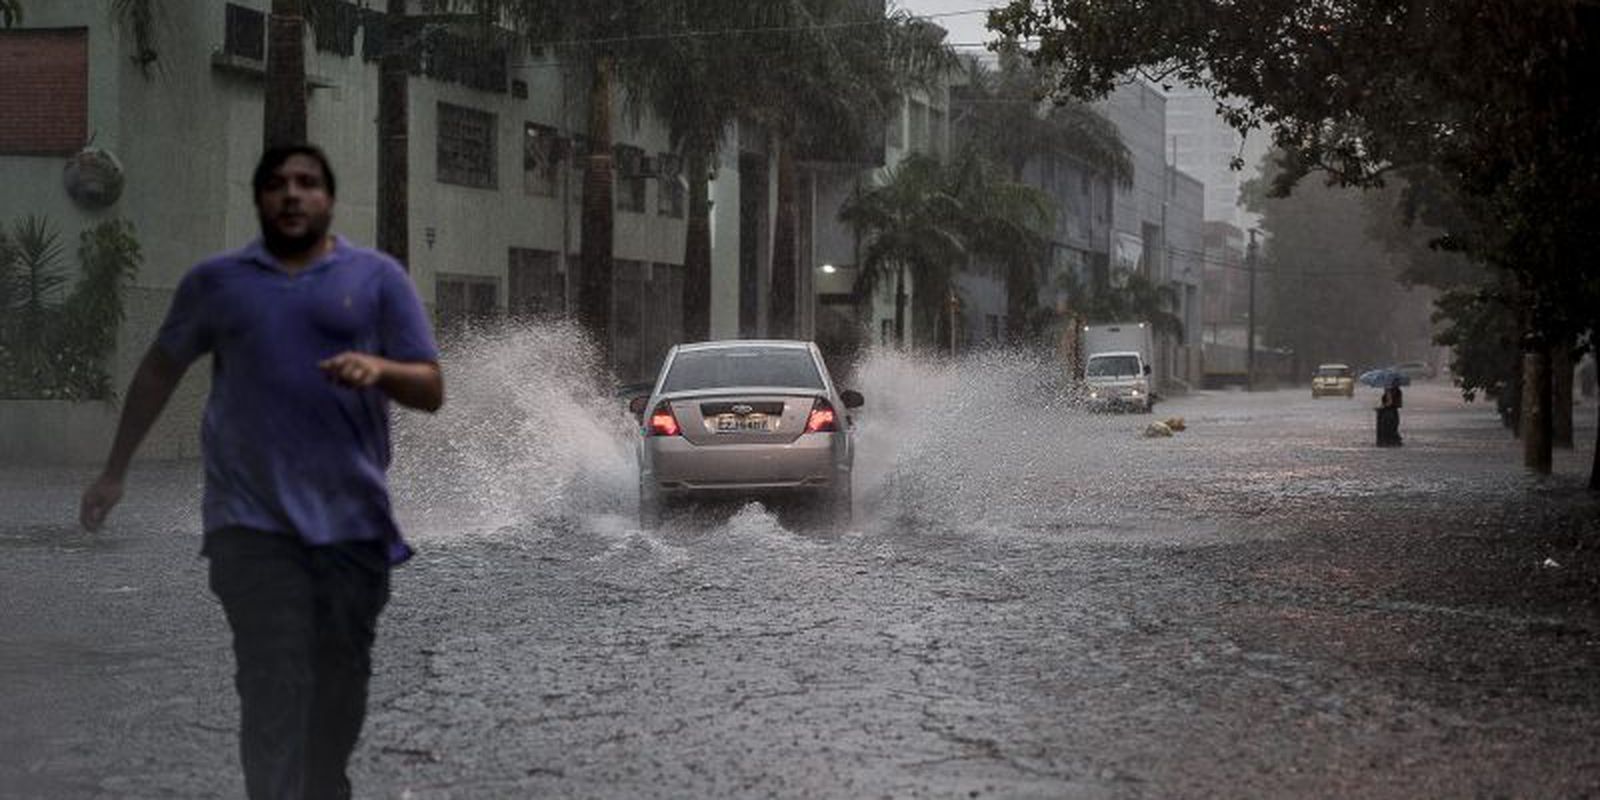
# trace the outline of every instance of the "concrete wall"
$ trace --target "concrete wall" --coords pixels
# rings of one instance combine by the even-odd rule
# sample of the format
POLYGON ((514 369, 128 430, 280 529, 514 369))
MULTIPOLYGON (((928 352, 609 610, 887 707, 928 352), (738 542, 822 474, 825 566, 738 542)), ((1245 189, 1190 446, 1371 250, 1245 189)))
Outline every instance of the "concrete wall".
POLYGON ((1167 214, 1167 237, 1170 283, 1179 294, 1179 305, 1176 311, 1184 327, 1182 343, 1176 346, 1172 376, 1190 385, 1198 385, 1201 369, 1199 339, 1203 307, 1202 297, 1205 274, 1205 234, 1203 212, 1205 184, 1176 168, 1172 168, 1171 196, 1167 214))
POLYGON ((1268 135, 1258 131, 1246 137, 1227 125, 1217 113, 1217 100, 1208 92, 1186 86, 1179 86, 1167 93, 1167 132, 1176 142, 1176 165, 1206 185, 1206 220, 1226 222, 1242 230, 1259 226, 1259 216, 1245 209, 1239 198, 1242 185, 1258 175, 1262 158, 1269 148, 1268 135), (1231 168, 1234 158, 1242 159, 1242 169, 1231 168))
MULTIPOLYGON (((1167 149, 1165 100, 1157 90, 1140 80, 1120 86, 1097 106, 1115 125, 1130 153, 1134 169, 1133 184, 1130 188, 1116 187, 1112 215, 1112 226, 1119 239, 1126 244, 1125 253, 1139 252, 1147 261, 1145 267, 1158 282, 1164 279, 1165 271, 1160 262, 1160 230, 1167 191, 1167 149)), ((1114 248, 1112 255, 1113 264, 1117 265, 1118 255, 1114 248)))

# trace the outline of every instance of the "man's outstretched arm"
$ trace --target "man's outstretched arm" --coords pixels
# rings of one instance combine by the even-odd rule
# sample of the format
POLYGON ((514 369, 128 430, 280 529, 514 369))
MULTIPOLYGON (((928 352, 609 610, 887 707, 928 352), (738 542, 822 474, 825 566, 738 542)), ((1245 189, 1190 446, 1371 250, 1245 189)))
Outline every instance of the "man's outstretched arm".
POLYGON ((166 355, 159 346, 152 346, 145 355, 130 382, 112 447, 101 475, 84 491, 80 507, 80 523, 87 530, 98 530, 109 512, 121 499, 125 475, 134 453, 162 411, 186 370, 186 366, 166 355))
POLYGON ((319 366, 328 377, 343 385, 358 388, 376 386, 397 402, 408 407, 430 412, 436 411, 443 405, 444 393, 442 373, 438 364, 430 361, 395 361, 371 354, 355 352, 345 352, 320 362, 319 366))

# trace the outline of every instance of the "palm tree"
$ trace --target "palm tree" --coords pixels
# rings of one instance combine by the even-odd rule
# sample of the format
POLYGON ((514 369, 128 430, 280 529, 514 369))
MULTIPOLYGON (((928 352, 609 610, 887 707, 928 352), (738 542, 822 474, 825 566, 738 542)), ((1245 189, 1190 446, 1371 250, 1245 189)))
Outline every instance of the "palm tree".
POLYGON ((647 108, 668 127, 671 148, 683 155, 688 191, 684 267, 683 317, 685 338, 692 341, 710 337, 711 246, 708 177, 722 145, 723 134, 737 118, 746 94, 745 77, 765 53, 759 38, 730 32, 758 27, 764 15, 761 6, 740 0, 719 4, 698 0, 678 0, 660 5, 662 21, 671 37, 656 41, 649 57, 626 63, 622 80, 635 104, 647 108))
MULTIPOLYGON (((408 0, 386 0, 382 49, 379 65, 378 96, 377 247, 392 256, 404 267, 409 267, 409 72, 416 63, 416 54, 428 30, 437 30, 439 25, 420 26, 407 13, 408 0)), ((498 38, 494 22, 504 15, 504 3, 493 0, 429 0, 424 6, 425 11, 451 15, 445 25, 454 33, 463 31, 480 43, 492 43, 498 38)))
POLYGON ((551 49, 566 62, 583 65, 588 77, 588 110, 587 149, 581 199, 580 247, 581 271, 577 296, 576 319, 601 350, 603 363, 609 364, 613 269, 614 185, 611 120, 613 91, 618 73, 632 74, 649 50, 646 43, 658 41, 662 8, 648 0, 481 0, 479 5, 500 7, 536 47, 551 49))
POLYGON ((128 222, 110 220, 82 233, 79 254, 82 274, 69 293, 61 261, 66 251, 55 228, 42 217, 31 216, 15 223, 9 235, 0 229, 0 395, 40 398, 99 399, 111 396, 104 360, 115 347, 117 328, 123 318, 122 294, 140 262, 139 249, 128 222))
POLYGON ((933 87, 957 65, 953 53, 942 44, 943 32, 899 10, 886 13, 858 0, 790 0, 780 21, 787 30, 767 56, 769 63, 782 63, 782 68, 761 67, 755 70, 748 85, 750 116, 770 133, 777 156, 777 200, 771 264, 770 335, 793 336, 797 304, 798 216, 795 198, 797 152, 852 155, 877 138, 893 102, 909 89, 933 87))
POLYGON ((924 305, 945 298, 954 274, 969 253, 963 223, 968 211, 953 191, 949 174, 936 159, 917 153, 889 169, 881 185, 856 192, 840 210, 840 219, 860 231, 864 242, 861 253, 857 292, 867 296, 874 294, 884 282, 893 279, 895 304, 894 327, 896 346, 903 345, 906 332, 905 313, 908 270, 924 305))
POLYGON ((1120 283, 1086 286, 1073 275, 1069 273, 1060 278, 1061 286, 1073 300, 1073 311, 1089 323, 1105 323, 1129 320, 1147 321, 1151 324, 1153 333, 1181 338, 1184 329, 1181 318, 1172 312, 1178 303, 1178 294, 1175 288, 1167 284, 1158 284, 1139 272, 1127 272, 1120 283))
POLYGON ((406 24, 406 0, 387 0, 384 46, 379 68, 378 106, 377 247, 392 256, 403 266, 409 266, 409 145, 408 95, 410 56, 402 35, 406 24))
POLYGON ((892 274, 896 287, 896 342, 904 342, 904 285, 908 269, 917 288, 917 327, 926 333, 938 313, 938 305, 949 293, 955 273, 975 260, 1003 265, 1007 272, 1037 270, 1044 250, 1044 236, 1052 217, 1049 199, 1037 189, 1005 179, 972 148, 964 148, 948 166, 925 154, 912 155, 890 170, 884 185, 855 194, 842 210, 840 219, 857 227, 865 241, 859 290, 870 292, 892 274))
MULTIPOLYGON (((1043 157, 1075 161, 1125 187, 1131 186, 1133 175, 1132 160, 1114 125, 1091 107, 1069 100, 1055 101, 1049 93, 1050 84, 1012 43, 1001 46, 996 68, 975 59, 966 60, 964 82, 952 91, 957 116, 956 127, 963 132, 965 142, 979 149, 989 160, 1005 166, 1012 181, 1023 181, 1028 163, 1043 157)), ((1007 261, 1007 336, 1014 344, 1033 334, 1038 288, 1044 277, 1021 260, 1007 261)))
POLYGON ((1012 180, 1022 180, 1027 163, 1042 156, 1073 158, 1101 171, 1123 187, 1131 186, 1133 171, 1131 157, 1114 124, 1091 107, 1069 99, 1055 99, 1050 93, 1051 83, 1033 67, 1015 44, 1001 45, 997 64, 994 68, 977 59, 966 59, 963 85, 953 89, 953 104, 958 110, 958 126, 967 133, 967 140, 979 146, 988 158, 1008 167, 1012 180))
MULTIPOLYGON (((263 117, 264 149, 303 142, 307 137, 306 86, 304 55, 304 0, 272 0, 269 24, 263 117)), ((152 0, 140 0, 141 4, 148 4, 152 0)))

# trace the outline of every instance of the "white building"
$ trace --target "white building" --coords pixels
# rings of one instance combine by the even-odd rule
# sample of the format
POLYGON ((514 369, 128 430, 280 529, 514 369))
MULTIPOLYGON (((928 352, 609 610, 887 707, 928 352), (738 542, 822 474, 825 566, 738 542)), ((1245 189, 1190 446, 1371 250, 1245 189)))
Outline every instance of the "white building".
MULTIPOLYGON (((1134 164, 1133 186, 1117 187, 1112 205, 1111 280, 1116 281, 1119 273, 1138 272, 1158 285, 1171 286, 1179 301, 1174 312, 1183 322, 1186 333, 1197 330, 1200 322, 1203 248, 1204 184, 1172 165, 1166 98, 1158 90, 1141 80, 1120 85, 1097 105, 1117 128, 1134 164)), ((1156 373, 1162 386, 1169 392, 1196 384, 1199 361, 1189 338, 1159 341, 1156 373)))
MULTIPOLYGON (((249 177, 260 152, 268 0, 172 0, 161 4, 151 60, 135 61, 137 46, 114 20, 111 0, 60 0, 28 4, 26 26, 0 32, 0 222, 40 213, 52 221, 69 244, 83 228, 114 217, 131 221, 145 261, 126 300, 127 316, 111 366, 113 386, 124 387, 186 269, 208 254, 241 246, 258 233, 249 177), (112 154, 122 165, 125 188, 110 205, 86 209, 69 198, 61 180, 65 161, 90 143, 112 154)), ((498 43, 460 38, 446 25, 433 25, 409 82, 409 272, 445 332, 478 316, 560 314, 572 308, 578 284, 582 169, 588 113, 584 70, 562 65, 508 33, 498 43)), ((687 179, 661 125, 628 109, 619 96, 612 106, 613 153, 616 159, 612 346, 616 374, 624 382, 651 375, 667 347, 683 338, 682 299, 687 179)), ((837 220, 838 209, 858 184, 911 151, 942 152, 948 147, 948 99, 942 90, 909 94, 876 153, 814 154, 800 165, 796 332, 803 337, 883 315, 882 302, 861 308, 852 296, 857 240, 837 220)), ((339 181, 334 230, 363 245, 374 243, 377 211, 377 59, 386 15, 366 5, 340 0, 306 31, 308 138, 327 150, 339 181)), ((769 329, 777 160, 769 135, 750 124, 733 124, 709 180, 712 246, 710 333, 713 338, 765 335, 769 329)), ((115 421, 111 404, 71 404, 0 400, 0 440, 8 454, 84 461, 103 456, 115 421)), ((194 421, 208 371, 193 369, 142 452, 154 456, 192 455, 197 449, 194 421)))
MULTIPOLYGON (((249 179, 261 147, 267 0, 169 2, 161 4, 152 62, 139 66, 130 36, 114 23, 110 0, 61 0, 29 4, 26 26, 0 31, 0 63, 7 64, 0 99, 0 222, 34 214, 46 216, 71 244, 80 230, 116 216, 131 221, 145 260, 126 301, 127 317, 113 361, 113 383, 120 391, 157 327, 174 288, 188 267, 209 254, 243 245, 259 232, 249 179), (76 205, 62 186, 65 159, 90 143, 114 155, 123 167, 124 189, 114 203, 93 209, 76 205)), ((471 45, 441 29, 431 36, 409 87, 409 269, 420 295, 445 329, 476 314, 556 314, 569 307, 576 285, 581 163, 585 91, 561 68, 506 36, 502 44, 471 45)), ((681 296, 685 219, 685 179, 661 167, 673 164, 666 132, 647 118, 637 121, 614 103, 613 136, 620 169, 616 182, 614 347, 619 374, 628 379, 648 371, 681 332, 681 304, 658 299, 681 296)), ((345 2, 306 34, 308 139, 326 149, 339 181, 334 230, 364 245, 374 243, 377 175, 377 50, 383 14, 345 2)), ((731 147, 714 181, 712 335, 736 336, 740 177, 737 149, 731 147)), ((74 431, 61 456, 76 459, 103 454, 114 421, 102 403, 46 414, 59 422, 34 425, 13 401, 0 425, 16 431, 66 426, 74 431)), ((193 413, 167 413, 143 452, 158 456, 195 452, 193 413)), ((174 403, 193 409, 203 392, 207 370, 194 369, 174 403)))
POLYGON ((1186 86, 1179 86, 1167 92, 1167 132, 1173 143, 1176 166, 1205 183, 1206 220, 1224 222, 1241 231, 1259 227, 1259 216, 1247 210, 1240 200, 1241 186, 1259 174, 1261 162, 1271 145, 1266 136, 1258 132, 1246 138, 1223 120, 1217 110, 1217 100, 1210 92, 1186 86), (1241 169, 1232 169, 1235 159, 1239 160, 1241 169))

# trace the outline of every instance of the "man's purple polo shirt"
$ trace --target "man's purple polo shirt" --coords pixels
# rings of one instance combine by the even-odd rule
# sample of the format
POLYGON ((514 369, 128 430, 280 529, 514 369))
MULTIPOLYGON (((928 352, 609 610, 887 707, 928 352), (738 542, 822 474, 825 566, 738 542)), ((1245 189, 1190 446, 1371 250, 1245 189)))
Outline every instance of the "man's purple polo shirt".
POLYGON ((406 274, 390 257, 337 239, 332 252, 294 275, 284 270, 260 242, 197 264, 181 281, 156 342, 165 354, 185 366, 207 352, 213 353, 213 379, 201 427, 206 479, 202 519, 205 531, 235 526, 292 535, 311 545, 356 541, 383 541, 392 564, 411 556, 393 517, 385 477, 390 460, 389 400, 379 388, 352 389, 332 383, 320 370, 317 362, 345 351, 360 351, 404 362, 437 361, 437 348, 425 312, 406 274))

